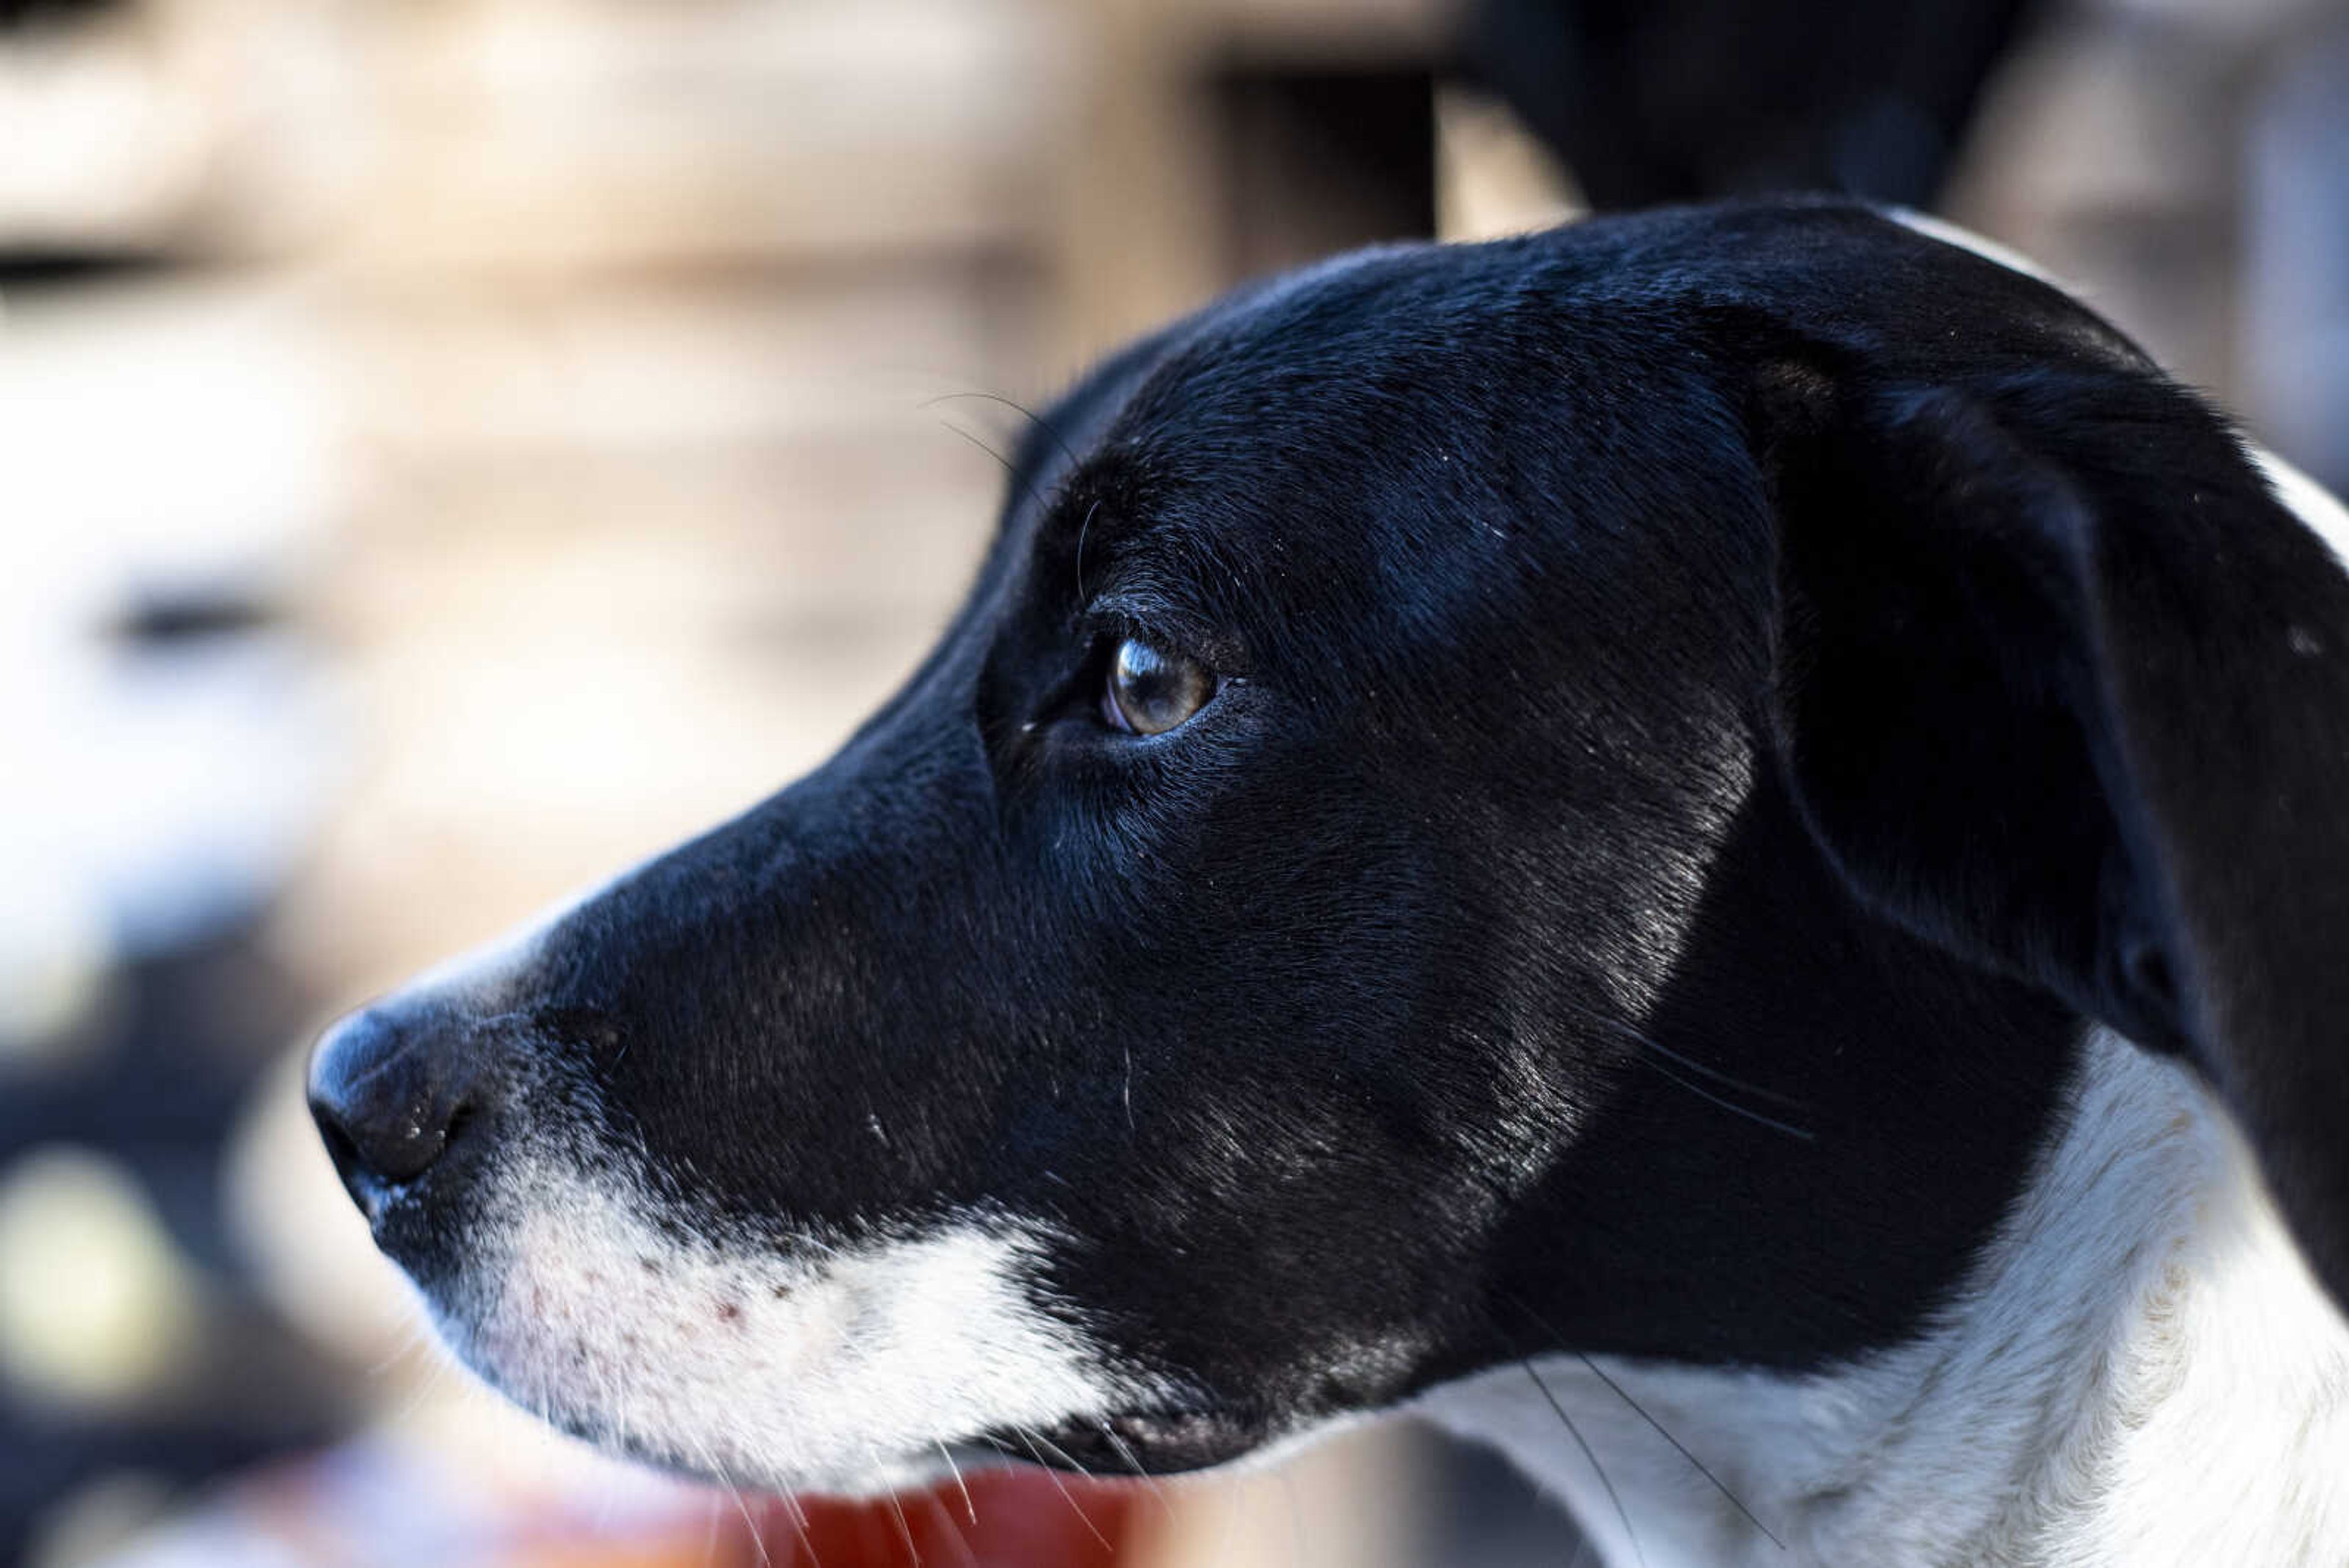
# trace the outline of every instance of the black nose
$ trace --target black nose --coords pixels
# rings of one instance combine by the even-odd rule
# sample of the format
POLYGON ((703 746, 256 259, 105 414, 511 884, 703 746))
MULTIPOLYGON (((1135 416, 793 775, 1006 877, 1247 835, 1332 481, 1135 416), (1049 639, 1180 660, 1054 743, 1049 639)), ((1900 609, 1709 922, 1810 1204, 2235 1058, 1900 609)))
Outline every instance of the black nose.
POLYGON ((404 1004, 395 1000, 353 1013, 331 1027, 316 1045, 309 1068, 307 1102, 341 1179, 365 1208, 385 1189, 413 1183, 436 1166, 487 1108, 493 1079, 486 1043, 440 1007, 404 1004))

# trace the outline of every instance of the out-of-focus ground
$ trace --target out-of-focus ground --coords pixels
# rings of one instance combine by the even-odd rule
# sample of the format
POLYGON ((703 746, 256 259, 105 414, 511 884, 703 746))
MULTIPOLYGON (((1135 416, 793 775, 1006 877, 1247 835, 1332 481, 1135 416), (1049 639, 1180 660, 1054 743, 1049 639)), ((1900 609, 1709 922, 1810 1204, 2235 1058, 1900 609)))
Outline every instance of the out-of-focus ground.
MULTIPOLYGON (((820 759, 908 670, 954 604, 984 542, 1019 417, 1102 350, 1249 272, 1416 226, 1469 237, 1569 216, 1573 184, 1493 99, 1437 80, 1451 18, 1433 0, 86 0, 40 7, 0 34, 0 691, 10 719, 0 774, 0 1553, 32 1563, 702 1563, 744 1550, 733 1506, 593 1460, 493 1405, 418 1345, 408 1298, 336 1187, 295 1092, 302 1045, 334 1012, 762 794, 820 759)), ((1951 190, 1951 214, 2033 253, 2305 466, 2349 478, 2349 14, 2318 0, 2085 0, 2057 11, 2000 74, 1951 190)), ((1560 1562, 1571 1538, 1501 1480, 1421 1438, 1370 1433, 1254 1480, 1192 1483, 1135 1502, 1128 1559, 1175 1565, 1560 1562)))

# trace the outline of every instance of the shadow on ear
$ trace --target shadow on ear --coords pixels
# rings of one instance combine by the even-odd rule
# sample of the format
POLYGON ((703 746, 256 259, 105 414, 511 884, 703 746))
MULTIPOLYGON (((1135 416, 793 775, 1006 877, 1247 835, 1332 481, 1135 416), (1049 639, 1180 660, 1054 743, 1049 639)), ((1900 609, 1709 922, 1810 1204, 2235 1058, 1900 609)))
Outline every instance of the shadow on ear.
POLYGON ((2052 371, 1953 388, 1877 385, 1782 367, 1763 399, 1762 430, 1781 529, 1778 742, 1806 821, 1858 896, 1913 929, 1989 965, 2033 979, 2147 1047, 2190 1059, 2238 1118, 2306 1256, 2336 1301, 2349 1303, 2349 581, 2322 542, 2278 501, 2223 423, 2183 391, 2139 372, 2052 371))

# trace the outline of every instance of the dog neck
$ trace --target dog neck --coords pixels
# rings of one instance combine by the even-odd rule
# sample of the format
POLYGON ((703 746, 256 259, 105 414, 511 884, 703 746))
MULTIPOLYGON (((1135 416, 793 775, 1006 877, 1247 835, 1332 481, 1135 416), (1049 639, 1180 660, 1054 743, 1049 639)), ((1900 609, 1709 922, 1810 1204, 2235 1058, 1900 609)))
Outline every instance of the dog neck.
POLYGON ((2068 1118, 1963 1289, 1918 1339, 1839 1367, 1801 1376, 1572 1356, 1487 1373, 1428 1396, 1423 1412, 1451 1429, 1494 1444, 1568 1503, 1609 1564, 2057 1564, 2085 1568, 2168 1563, 2342 1563, 2349 1552, 2349 1329, 2305 1271, 2232 1130, 2183 1071, 2099 1030, 2088 1038, 2068 1118))

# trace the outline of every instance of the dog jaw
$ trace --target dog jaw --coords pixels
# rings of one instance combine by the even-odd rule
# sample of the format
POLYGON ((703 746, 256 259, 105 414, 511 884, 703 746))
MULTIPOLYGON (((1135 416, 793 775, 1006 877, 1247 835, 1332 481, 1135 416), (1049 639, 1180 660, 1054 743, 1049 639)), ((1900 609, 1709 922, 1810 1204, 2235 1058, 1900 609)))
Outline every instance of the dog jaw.
POLYGON ((915 1233, 849 1243, 808 1237, 761 1240, 665 1213, 645 1182, 607 1170, 585 1179, 576 1159, 521 1160, 484 1208, 460 1282, 427 1292, 436 1329, 460 1359, 513 1402, 572 1434, 655 1463, 761 1488, 858 1496, 931 1481, 954 1468, 954 1447, 990 1434, 1096 1423, 1160 1395, 1148 1378, 1113 1372, 1067 1314, 1050 1310, 1035 1277, 1050 1238, 1043 1226, 999 1215, 957 1215, 915 1233))

